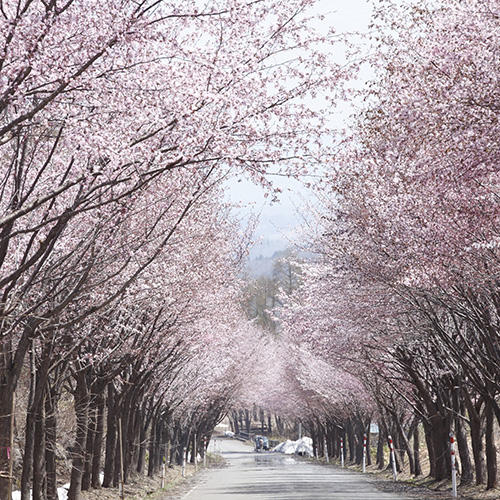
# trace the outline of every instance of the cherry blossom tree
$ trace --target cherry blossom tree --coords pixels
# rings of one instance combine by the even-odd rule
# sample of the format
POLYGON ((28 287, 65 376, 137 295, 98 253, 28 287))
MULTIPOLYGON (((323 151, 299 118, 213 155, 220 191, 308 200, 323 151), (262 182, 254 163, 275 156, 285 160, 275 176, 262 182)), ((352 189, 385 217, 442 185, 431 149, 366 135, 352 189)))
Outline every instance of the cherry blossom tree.
MULTIPOLYGON (((11 1, 2 3, 0 22, 0 154, 2 158, 0 240, 2 342, 0 412, 0 432, 4 451, 10 446, 13 397, 28 351, 44 353, 45 341, 58 346, 60 337, 72 339, 83 320, 108 309, 171 244, 181 224, 208 189, 231 172, 243 172, 257 182, 267 184, 264 174, 274 166, 292 175, 330 153, 320 137, 329 134, 325 114, 313 111, 304 99, 320 90, 333 95, 345 72, 327 59, 324 42, 331 44, 336 40, 315 34, 305 12, 312 2, 304 0, 282 3, 272 0, 257 3, 234 0, 201 8, 194 2, 147 2, 11 1), (141 230, 140 214, 151 218, 147 230, 141 230)), ((95 333, 90 327, 81 329, 70 357, 85 346, 85 336, 95 333)), ((40 356, 38 388, 52 374, 40 356)), ((8 496, 8 480, 1 479, 0 496, 8 496)), ((73 370, 77 382, 87 362, 73 370)), ((1 456, 0 467, 7 468, 6 456, 1 456)), ((79 480, 75 480, 72 495, 77 495, 79 480)), ((189 231, 178 238, 195 238, 189 231)), ((37 406, 42 392, 31 402, 37 406)))
MULTIPOLYGON (((334 309, 316 334, 305 331, 305 339, 328 353, 348 334, 356 347, 375 342, 387 352, 381 358, 414 389, 414 401, 425 428, 432 465, 431 475, 443 479, 449 471, 446 437, 451 426, 458 433, 462 466, 469 469, 467 442, 463 435, 464 406, 473 417, 484 403, 487 433, 490 437, 494 416, 498 415, 495 361, 498 315, 496 282, 498 207, 497 193, 498 133, 494 111, 496 38, 489 35, 497 29, 498 17, 494 3, 486 1, 438 3, 415 7, 385 2, 374 18, 380 44, 373 60, 380 70, 366 97, 366 107, 357 120, 352 137, 337 160, 341 167, 328 173, 325 208, 314 247, 329 261, 329 269, 338 285, 329 285, 334 309), (338 294, 346 295, 352 300, 349 311, 338 294), (330 328, 334 341, 321 334, 330 328)), ((489 489, 496 486, 495 443, 489 437, 486 441, 489 489)), ((481 443, 474 437, 476 480, 481 481, 481 443)), ((304 310, 315 310, 314 302, 321 295, 312 282, 310 292, 314 296, 304 310)))

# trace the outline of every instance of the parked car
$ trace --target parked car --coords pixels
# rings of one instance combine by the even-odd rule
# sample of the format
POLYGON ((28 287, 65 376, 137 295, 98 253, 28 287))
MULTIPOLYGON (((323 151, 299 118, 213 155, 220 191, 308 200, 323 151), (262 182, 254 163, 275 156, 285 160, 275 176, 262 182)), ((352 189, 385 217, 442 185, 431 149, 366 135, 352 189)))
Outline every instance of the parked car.
POLYGON ((255 437, 255 451, 269 451, 270 448, 269 445, 268 437, 259 435, 255 437))

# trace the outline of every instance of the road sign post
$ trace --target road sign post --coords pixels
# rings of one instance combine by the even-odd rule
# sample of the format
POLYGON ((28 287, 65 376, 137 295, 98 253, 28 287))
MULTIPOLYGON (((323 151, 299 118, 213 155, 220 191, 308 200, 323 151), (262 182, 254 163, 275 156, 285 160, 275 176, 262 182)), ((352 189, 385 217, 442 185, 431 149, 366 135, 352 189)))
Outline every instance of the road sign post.
POLYGON ((390 453, 392 465, 393 470, 394 480, 397 481, 397 469, 395 457, 393 441, 391 436, 390 435, 388 436, 390 448, 390 453))
POLYGON ((367 472, 366 471, 366 466, 367 448, 367 436, 365 432, 363 440, 363 461, 362 465, 363 469, 363 473, 367 472))
POLYGON ((451 462, 452 484, 452 495, 455 499, 458 495, 457 490, 457 471, 456 462, 455 447, 455 443, 454 434, 450 432, 450 446, 451 462))

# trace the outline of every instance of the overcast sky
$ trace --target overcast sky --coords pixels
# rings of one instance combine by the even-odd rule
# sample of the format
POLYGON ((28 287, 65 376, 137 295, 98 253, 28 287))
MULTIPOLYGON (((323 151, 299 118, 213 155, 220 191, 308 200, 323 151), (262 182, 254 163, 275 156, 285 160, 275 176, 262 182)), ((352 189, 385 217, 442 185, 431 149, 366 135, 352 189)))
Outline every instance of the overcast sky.
MULTIPOLYGON (((279 203, 270 204, 269 198, 265 198, 262 189, 245 180, 234 180, 229 183, 228 198, 233 202, 245 204, 245 208, 241 210, 241 215, 251 212, 260 214, 260 220, 256 235, 262 242, 252 250, 252 259, 260 256, 269 257, 277 250, 281 250, 289 245, 288 239, 293 237, 294 229, 300 224, 303 200, 308 194, 302 190, 299 182, 294 180, 281 177, 272 178, 274 184, 283 190, 279 203)), ((321 0, 318 4, 318 12, 326 15, 325 23, 334 26, 337 32, 367 32, 371 14, 371 3, 367 0, 321 0)), ((352 110, 347 106, 339 106, 339 127, 352 110)))

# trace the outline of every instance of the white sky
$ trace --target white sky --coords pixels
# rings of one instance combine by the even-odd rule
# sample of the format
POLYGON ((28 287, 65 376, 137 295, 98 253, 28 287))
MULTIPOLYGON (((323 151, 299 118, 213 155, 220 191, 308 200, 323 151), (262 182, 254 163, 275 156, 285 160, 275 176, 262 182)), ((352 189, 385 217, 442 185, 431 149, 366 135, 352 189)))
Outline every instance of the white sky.
MULTIPOLYGON (((307 194, 298 181, 281 177, 270 178, 275 185, 283 190, 279 203, 270 203, 269 198, 265 198, 262 189, 248 181, 235 179, 229 183, 228 197, 231 201, 245 204, 246 208, 241 209, 241 216, 252 212, 260 215, 259 223, 256 233, 256 237, 261 239, 261 243, 255 246, 251 254, 253 258, 260 256, 269 257, 276 251, 290 246, 288 238, 293 238, 294 230, 301 222, 300 211, 307 194)), ((369 0, 319 0, 317 7, 318 12, 326 15, 325 23, 334 27, 337 33, 346 32, 367 32, 372 10, 369 0)), ((336 108, 339 115, 339 127, 353 110, 346 105, 336 108)))

